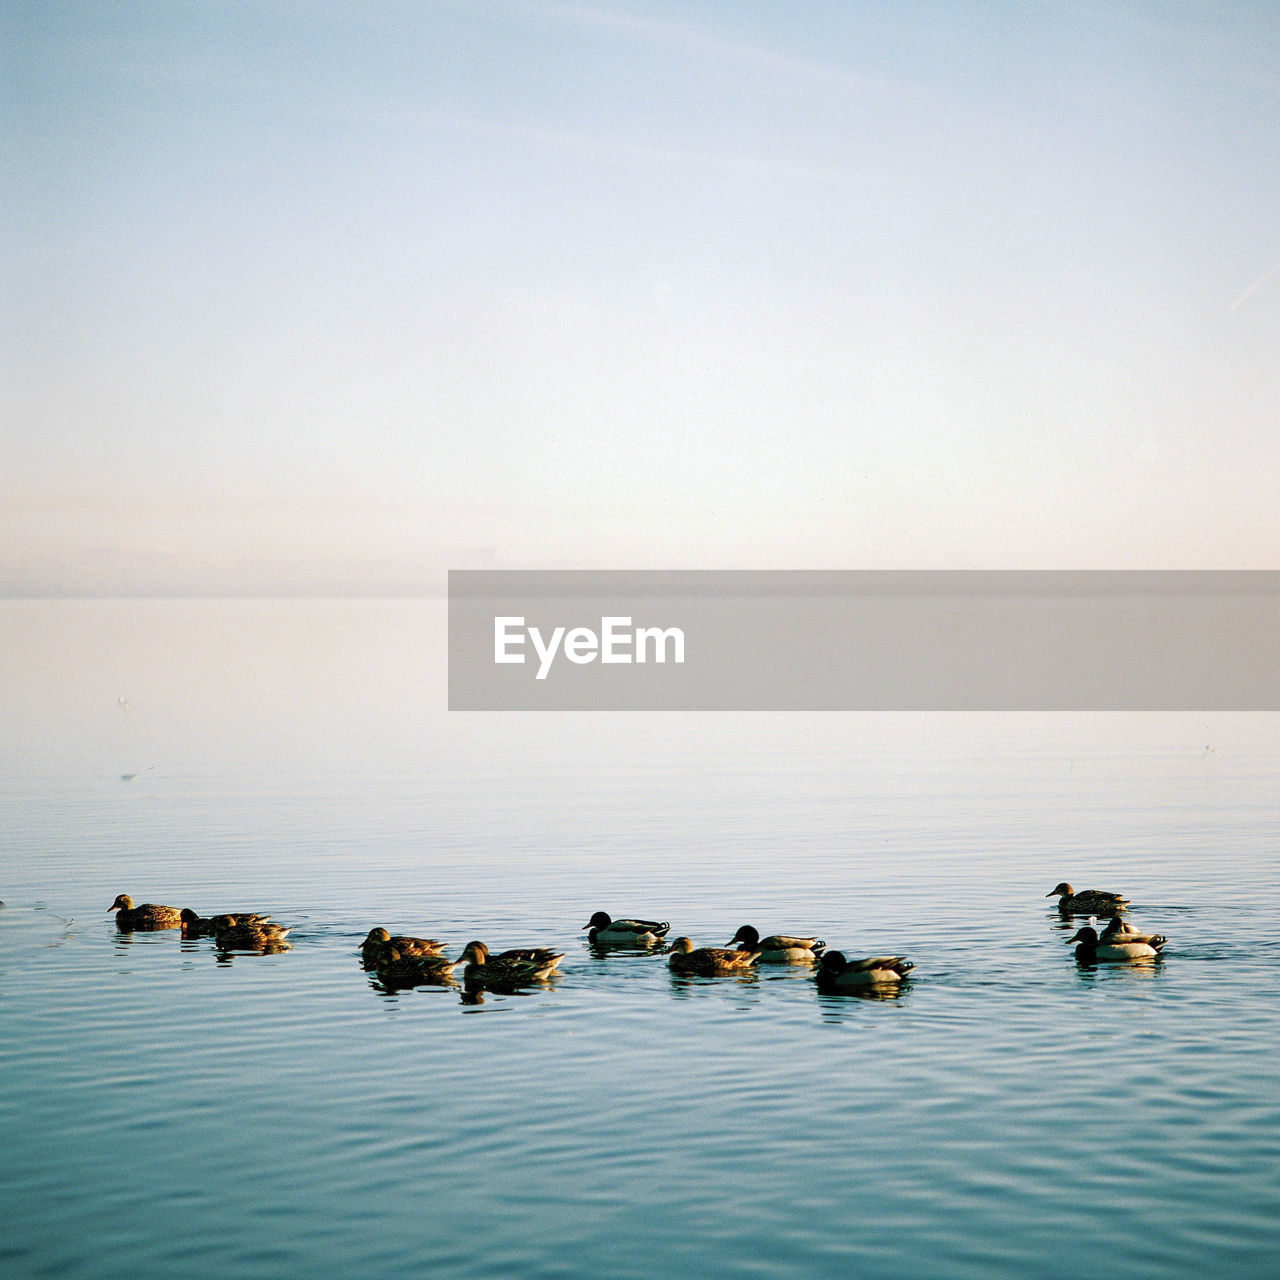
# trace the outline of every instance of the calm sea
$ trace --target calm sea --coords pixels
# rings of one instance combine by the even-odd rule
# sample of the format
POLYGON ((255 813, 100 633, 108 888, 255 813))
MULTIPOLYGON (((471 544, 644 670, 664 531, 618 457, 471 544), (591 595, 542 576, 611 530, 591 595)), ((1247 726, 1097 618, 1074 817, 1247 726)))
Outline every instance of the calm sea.
POLYGON ((444 709, 444 605, 438 601, 0 601, 0 899, 0 1272, 13 1277, 292 1277, 727 1278, 1276 1277, 1280 1267, 1280 715, 449 715, 444 709), (850 954, 906 953, 918 966, 895 999, 820 996, 804 971, 762 972, 742 980, 673 980, 661 956, 590 954, 579 927, 595 909, 661 918, 701 943, 723 944, 740 924, 818 934, 850 954), (462 944, 550 944, 568 954, 547 988, 466 1004, 454 988, 382 993, 358 965, 357 943, 374 924, 462 944), (1059 880, 1128 893, 1135 920, 1173 939, 1159 966, 1078 968, 1045 893, 1059 880), (219 961, 210 945, 166 933, 120 937, 106 908, 118 894, 209 912, 262 909, 294 927, 291 952, 219 961))

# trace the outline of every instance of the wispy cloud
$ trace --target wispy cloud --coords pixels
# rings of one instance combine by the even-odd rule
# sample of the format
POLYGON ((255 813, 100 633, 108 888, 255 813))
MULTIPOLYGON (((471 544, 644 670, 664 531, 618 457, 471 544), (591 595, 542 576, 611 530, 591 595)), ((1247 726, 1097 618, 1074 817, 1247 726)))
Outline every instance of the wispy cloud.
POLYGON ((1251 283, 1231 305, 1228 309, 1228 314, 1232 314, 1256 291, 1280 272, 1280 262, 1278 262, 1251 283))
POLYGON ((440 130, 511 139, 550 148, 663 167, 698 170, 713 168, 748 177, 793 179, 823 182, 882 184, 902 182, 902 173, 870 166, 816 165, 770 155, 664 146, 537 123, 490 119, 453 113, 374 108, 370 113, 426 130, 440 130))
POLYGON ((528 14, 590 28, 615 31, 662 48, 700 54, 730 63, 766 70, 780 76, 813 84, 824 84, 868 94, 920 98, 927 96, 924 89, 892 78, 862 74, 814 59, 723 37, 701 25, 634 15, 594 5, 558 0, 551 3, 523 3, 519 6, 528 14))

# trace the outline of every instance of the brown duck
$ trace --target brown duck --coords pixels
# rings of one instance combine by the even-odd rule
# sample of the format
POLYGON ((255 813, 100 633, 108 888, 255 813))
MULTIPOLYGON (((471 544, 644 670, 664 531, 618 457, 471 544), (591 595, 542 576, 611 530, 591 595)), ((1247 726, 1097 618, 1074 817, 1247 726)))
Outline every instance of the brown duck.
POLYGON ((544 980, 554 972, 564 955, 549 948, 516 948, 492 955, 484 942, 472 941, 465 948, 457 963, 465 963, 463 974, 464 981, 473 985, 493 987, 511 987, 544 980))
POLYGON ((267 914, 252 912, 230 912, 222 913, 206 918, 200 917, 193 909, 183 908, 180 913, 181 925, 184 938, 213 937, 220 928, 225 928, 237 924, 258 924, 270 921, 271 917, 267 914))
POLYGON ((131 897, 126 894, 119 894, 107 912, 117 912, 116 921, 118 929, 124 932, 166 930, 180 927, 182 923, 180 910, 172 907, 146 903, 134 907, 131 897))
POLYGON ((393 949, 403 958, 418 956, 441 956, 445 950, 444 944, 436 940, 402 935, 391 935, 385 928, 377 927, 371 930, 361 945, 362 959, 366 969, 377 968, 382 955, 393 949))
POLYGON ((290 945, 285 940, 292 928, 268 921, 251 922, 230 918, 229 922, 216 930, 214 934, 216 948, 223 951, 277 951, 289 949, 290 945))
POLYGON ((673 972, 682 975, 716 976, 742 973, 750 970, 761 954, 757 951, 722 948, 695 948, 692 940, 686 937, 678 937, 671 943, 668 964, 673 972))

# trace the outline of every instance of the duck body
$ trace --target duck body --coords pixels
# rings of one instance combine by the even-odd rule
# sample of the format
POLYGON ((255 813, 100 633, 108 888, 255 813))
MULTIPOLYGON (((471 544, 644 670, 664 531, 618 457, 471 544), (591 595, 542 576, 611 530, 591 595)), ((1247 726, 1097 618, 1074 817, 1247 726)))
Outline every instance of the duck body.
POLYGON ((825 948, 825 943, 821 938, 776 934, 761 938, 757 930, 751 925, 745 925, 740 927, 727 946, 738 944, 738 949, 756 952, 761 963, 815 963, 825 948))
POLYGON ((445 955, 428 953, 403 953, 393 946, 387 946, 379 953, 376 963, 377 976, 384 986, 395 987, 426 985, 446 985, 453 982, 453 971, 460 961, 451 961, 445 955))
POLYGON ((493 955, 484 943, 472 940, 464 950, 457 963, 464 964, 463 979, 468 984, 493 988, 510 988, 545 980, 554 973, 564 955, 549 948, 516 948, 493 955))
POLYGON ((1168 940, 1158 935, 1152 935, 1150 941, 1138 941, 1131 937, 1108 942, 1100 940, 1096 931, 1088 925, 1067 941, 1078 943, 1075 954, 1078 961, 1086 965, 1101 962, 1124 962, 1155 959, 1168 940))
POLYGON ((597 911, 583 927, 588 933, 589 940, 593 945, 620 947, 650 947, 661 943, 671 926, 668 922, 628 919, 613 920, 606 912, 597 911))
POLYGON ((1165 935, 1143 933, 1116 915, 1101 933, 1099 940, 1100 944, 1130 944, 1145 943, 1158 949, 1169 941, 1165 935))
POLYGON ((237 924, 257 924, 269 922, 271 918, 268 914, 253 912, 225 912, 206 918, 200 917, 193 909, 183 908, 180 913, 181 926, 184 938, 194 938, 214 936, 220 928, 225 928, 237 924))
POLYGON ((900 983, 914 967, 913 963, 901 957, 871 957, 850 961, 840 951, 826 951, 822 954, 816 977, 820 987, 827 990, 853 989, 900 983))
POLYGON ((1059 897, 1058 910, 1064 914, 1079 914, 1113 917, 1128 909, 1129 900, 1118 894, 1090 889, 1076 892, 1068 882, 1061 882, 1045 897, 1059 897))
POLYGON ((116 925, 121 932, 165 930, 182 927, 181 909, 161 905, 145 903, 135 907, 130 896, 126 894, 119 894, 107 912, 116 912, 116 925))
POLYGON ((290 945, 285 940, 292 928, 267 921, 253 923, 230 917, 230 922, 217 929, 214 935, 216 947, 224 951, 255 951, 260 952, 289 949, 290 945))
POLYGON ((724 948, 695 948, 692 939, 681 937, 674 940, 671 946, 668 961, 670 969, 678 975, 719 976, 749 972, 759 958, 759 953, 751 950, 724 948))
POLYGON ((377 968, 382 955, 392 949, 402 958, 412 957, 443 956, 444 944, 436 940, 402 935, 390 935, 385 928, 378 927, 371 930, 361 945, 362 958, 366 969, 377 968))

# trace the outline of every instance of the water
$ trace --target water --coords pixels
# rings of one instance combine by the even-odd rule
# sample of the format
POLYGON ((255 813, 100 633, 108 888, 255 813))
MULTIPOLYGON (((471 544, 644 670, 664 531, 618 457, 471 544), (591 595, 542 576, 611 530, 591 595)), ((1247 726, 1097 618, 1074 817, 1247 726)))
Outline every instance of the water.
POLYGON ((16 1277, 179 1277, 198 1267, 241 1277, 346 1277, 376 1269, 426 1277, 877 1277, 1274 1276, 1280 1269, 1280 928, 1277 924, 1280 716, 453 715, 444 712, 444 611, 440 601, 0 602, 4 852, 0 885, 0 1194, 6 1207, 0 1269, 16 1277), (595 909, 659 917, 703 943, 724 943, 740 924, 817 933, 852 954, 907 953, 915 978, 894 1000, 819 996, 804 971, 776 970, 741 979, 675 980, 659 955, 591 955, 578 928, 595 909), (567 955, 548 988, 466 1004, 455 988, 384 993, 358 967, 357 944, 373 924, 462 943, 553 944, 567 955), (1060 879, 1129 893, 1135 920, 1173 938, 1160 966, 1077 968, 1044 893, 1060 879), (196 909, 261 908, 296 926, 289 953, 217 960, 210 943, 116 932, 105 909, 117 893, 196 909))

